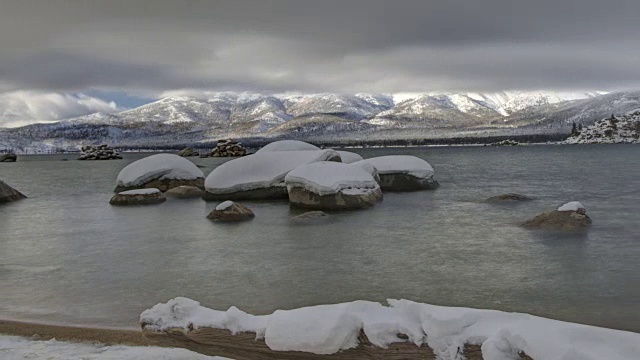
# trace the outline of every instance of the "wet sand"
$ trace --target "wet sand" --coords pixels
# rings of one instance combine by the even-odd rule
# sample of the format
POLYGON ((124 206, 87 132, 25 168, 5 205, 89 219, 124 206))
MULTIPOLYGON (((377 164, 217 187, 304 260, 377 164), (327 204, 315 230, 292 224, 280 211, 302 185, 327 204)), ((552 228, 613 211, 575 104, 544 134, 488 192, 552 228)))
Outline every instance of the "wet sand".
POLYGON ((99 342, 107 345, 118 344, 122 345, 143 346, 152 345, 159 346, 143 337, 142 331, 107 329, 41 324, 6 320, 0 320, 0 334, 17 336, 32 337, 41 340, 49 340, 54 338, 59 341, 84 342, 99 342))

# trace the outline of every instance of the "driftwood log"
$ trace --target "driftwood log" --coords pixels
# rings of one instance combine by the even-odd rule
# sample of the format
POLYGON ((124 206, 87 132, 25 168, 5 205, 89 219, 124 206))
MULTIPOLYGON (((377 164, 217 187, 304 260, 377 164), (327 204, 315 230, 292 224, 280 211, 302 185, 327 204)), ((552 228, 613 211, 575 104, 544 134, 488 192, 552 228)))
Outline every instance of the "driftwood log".
MULTIPOLYGON (((228 330, 209 328, 203 328, 186 331, 181 328, 175 328, 159 331, 147 329, 143 326, 142 331, 143 335, 152 342, 160 346, 185 348, 192 351, 207 355, 227 357, 237 360, 319 360, 330 359, 344 360, 367 359, 399 360, 424 359, 437 359, 433 351, 427 344, 419 347, 409 342, 391 344, 388 348, 384 349, 371 344, 362 331, 359 337, 359 346, 355 348, 328 355, 324 355, 295 351, 275 351, 270 349, 263 340, 256 340, 256 333, 241 333, 234 335, 228 330)), ((468 345, 459 350, 467 360, 482 360, 480 345, 468 345)), ((521 354, 520 358, 532 360, 528 356, 521 354)))

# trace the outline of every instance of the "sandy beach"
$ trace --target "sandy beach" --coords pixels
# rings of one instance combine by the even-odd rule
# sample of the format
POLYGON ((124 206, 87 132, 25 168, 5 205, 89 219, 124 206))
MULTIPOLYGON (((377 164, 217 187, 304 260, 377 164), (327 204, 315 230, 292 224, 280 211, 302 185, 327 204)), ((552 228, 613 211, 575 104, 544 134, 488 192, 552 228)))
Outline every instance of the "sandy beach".
POLYGON ((30 337, 34 337, 40 340, 48 340, 54 338, 59 341, 84 342, 99 342, 108 345, 114 345, 112 344, 138 346, 157 345, 144 338, 141 331, 92 328, 82 327, 43 324, 5 320, 0 320, 0 334, 30 337))

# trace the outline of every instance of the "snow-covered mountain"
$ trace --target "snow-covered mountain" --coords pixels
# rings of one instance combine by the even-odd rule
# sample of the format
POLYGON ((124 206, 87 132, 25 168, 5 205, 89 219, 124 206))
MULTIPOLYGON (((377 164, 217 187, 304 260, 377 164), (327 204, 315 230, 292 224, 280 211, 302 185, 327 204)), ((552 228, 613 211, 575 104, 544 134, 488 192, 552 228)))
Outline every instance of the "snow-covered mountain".
POLYGON ((191 144, 223 137, 287 137, 322 136, 328 139, 335 136, 359 138, 363 134, 376 134, 376 138, 403 136, 413 131, 421 137, 428 137, 431 132, 456 132, 462 134, 485 132, 498 133, 507 129, 512 133, 569 133, 573 121, 588 126, 612 113, 623 114, 640 107, 640 92, 624 92, 600 94, 594 92, 578 93, 534 92, 404 94, 400 96, 385 94, 354 94, 269 95, 246 93, 207 93, 205 97, 173 96, 133 109, 112 114, 97 113, 65 120, 51 124, 36 124, 18 128, 0 130, 0 148, 26 148, 31 143, 49 144, 53 147, 71 147, 81 142, 89 143, 106 142, 114 145, 141 146, 148 144, 191 144))

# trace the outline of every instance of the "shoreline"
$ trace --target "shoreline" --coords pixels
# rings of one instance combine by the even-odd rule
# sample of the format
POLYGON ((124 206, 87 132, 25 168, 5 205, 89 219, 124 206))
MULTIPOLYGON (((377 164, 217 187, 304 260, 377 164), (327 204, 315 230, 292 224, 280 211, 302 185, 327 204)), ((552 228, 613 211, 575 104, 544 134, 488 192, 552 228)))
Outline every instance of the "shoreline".
POLYGON ((41 340, 50 340, 54 338, 59 341, 79 342, 84 343, 90 342, 94 343, 96 342, 108 345, 151 346, 161 346, 145 338, 140 330, 117 329, 90 327, 84 327, 68 325, 58 325, 0 319, 0 335, 19 336, 41 340))

